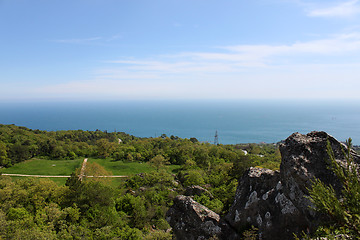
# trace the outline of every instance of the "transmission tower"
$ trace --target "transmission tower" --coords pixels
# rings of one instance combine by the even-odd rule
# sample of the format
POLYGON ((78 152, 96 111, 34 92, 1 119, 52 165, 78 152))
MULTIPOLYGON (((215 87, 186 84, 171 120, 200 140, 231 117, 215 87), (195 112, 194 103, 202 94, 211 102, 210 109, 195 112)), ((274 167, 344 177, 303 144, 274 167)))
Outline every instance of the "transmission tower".
POLYGON ((219 144, 218 139, 218 133, 216 129, 214 140, 214 145, 218 145, 219 144))

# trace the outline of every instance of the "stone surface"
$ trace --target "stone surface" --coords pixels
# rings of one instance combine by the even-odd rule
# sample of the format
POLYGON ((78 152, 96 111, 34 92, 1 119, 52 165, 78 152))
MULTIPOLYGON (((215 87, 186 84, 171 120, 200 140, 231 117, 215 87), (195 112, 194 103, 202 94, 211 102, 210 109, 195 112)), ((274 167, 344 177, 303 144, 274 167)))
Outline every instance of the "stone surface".
MULTIPOLYGON (((329 141, 334 154, 336 161, 344 165, 346 163, 343 150, 347 150, 347 147, 325 132, 312 132, 306 135, 295 133, 288 137, 280 147, 282 158, 280 169, 281 177, 284 187, 284 193, 292 202, 300 212, 300 216, 306 220, 306 226, 302 226, 303 230, 307 230, 311 231, 315 229, 322 218, 308 207, 312 205, 308 197, 308 189, 311 188, 311 181, 316 178, 329 185, 332 185, 337 193, 340 194, 342 186, 334 173, 329 168, 329 158, 327 150, 327 145, 329 141)), ((357 152, 352 151, 352 156, 355 163, 360 164, 360 156, 355 153, 357 152)))
POLYGON ((230 225, 239 231, 251 225, 256 226, 259 230, 260 235, 264 240, 271 236, 269 239, 287 239, 283 237, 290 231, 288 225, 293 225, 293 221, 295 217, 299 218, 299 211, 284 194, 279 172, 266 169, 256 168, 249 168, 239 181, 239 184, 236 193, 234 202, 225 218, 230 225))
POLYGON ((194 185, 187 187, 184 194, 186 196, 196 196, 194 195, 201 196, 203 194, 207 195, 211 200, 213 197, 213 195, 206 189, 200 186, 194 185))
MULTIPOLYGON (((308 190, 311 186, 311 181, 316 178, 333 187, 340 194, 341 185, 332 171, 328 169, 327 141, 329 141, 334 152, 335 157, 338 162, 344 164, 345 162, 342 149, 346 148, 344 144, 340 143, 336 139, 324 132, 312 132, 306 135, 295 133, 286 139, 280 146, 282 158, 280 171, 257 168, 249 168, 239 180, 234 202, 226 216, 222 219, 217 215, 188 197, 178 196, 168 214, 168 219, 177 239, 207 239, 213 234, 220 239, 238 239, 233 230, 240 232, 247 227, 253 225, 259 229, 260 239, 293 239, 293 233, 310 232, 316 228, 322 217, 310 209, 311 203, 308 197, 308 190)), ((355 163, 360 164, 360 156, 352 152, 355 163)))
POLYGON ((237 239, 237 236, 233 230, 229 228, 229 226, 221 222, 219 215, 193 200, 191 197, 187 196, 179 195, 174 199, 174 203, 167 213, 166 218, 169 223, 172 227, 177 240, 197 240, 208 239, 212 237, 217 237, 221 239, 225 239, 223 235, 226 234, 228 239, 237 239))
MULTIPOLYGON (((327 141, 329 141, 334 152, 336 160, 344 163, 344 157, 342 149, 347 147, 325 132, 312 132, 306 135, 295 133, 286 139, 280 146, 280 150, 282 158, 280 172, 276 172, 266 169, 250 168, 239 181, 239 185, 237 189, 235 200, 226 218, 230 225, 239 230, 247 224, 256 226, 259 230, 262 239, 293 239, 293 233, 308 232, 314 230, 317 226, 322 217, 308 207, 312 205, 308 197, 308 190, 311 186, 311 181, 316 178, 328 184, 331 184, 340 194, 341 186, 338 180, 332 171, 328 169, 328 164, 327 141)), ((353 151, 354 162, 359 162, 360 158, 353 151)))

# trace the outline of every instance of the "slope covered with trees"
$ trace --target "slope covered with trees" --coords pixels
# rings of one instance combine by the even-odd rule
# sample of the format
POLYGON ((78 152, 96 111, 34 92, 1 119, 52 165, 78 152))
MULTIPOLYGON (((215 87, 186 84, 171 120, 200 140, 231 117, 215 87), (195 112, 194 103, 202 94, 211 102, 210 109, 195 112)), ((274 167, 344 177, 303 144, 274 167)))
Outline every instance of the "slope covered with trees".
MULTIPOLYGON (((31 239, 171 239, 170 227, 165 219, 165 214, 176 195, 184 193, 186 188, 193 185, 199 185, 207 189, 211 194, 201 194, 193 198, 221 215, 228 210, 233 200, 237 184, 237 180, 249 166, 260 166, 277 169, 280 162, 280 155, 275 144, 216 145, 198 142, 195 138, 183 139, 174 136, 168 137, 164 135, 158 138, 140 138, 117 132, 72 130, 51 132, 29 129, 12 125, 0 125, 0 166, 8 167, 34 157, 46 159, 73 159, 77 157, 91 157, 111 159, 114 163, 139 162, 152 165, 156 171, 148 173, 141 173, 130 176, 119 186, 115 187, 102 178, 86 178, 81 182, 78 177, 79 172, 75 171, 63 187, 49 180, 27 178, 15 180, 5 176, 0 178, 0 238, 31 239), (178 165, 176 172, 170 172, 168 165, 178 165)), ((101 165, 94 164, 90 167, 97 173, 107 174, 101 165)))

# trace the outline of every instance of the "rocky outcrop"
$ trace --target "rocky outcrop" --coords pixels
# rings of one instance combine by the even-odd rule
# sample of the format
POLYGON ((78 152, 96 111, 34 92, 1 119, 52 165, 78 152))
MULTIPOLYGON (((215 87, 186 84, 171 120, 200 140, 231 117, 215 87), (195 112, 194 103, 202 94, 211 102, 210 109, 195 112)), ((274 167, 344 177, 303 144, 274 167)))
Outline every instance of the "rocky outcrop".
POLYGON ((179 195, 174 199, 174 203, 167 213, 166 218, 169 223, 172 227, 177 240, 203 240, 211 238, 226 239, 237 239, 238 237, 234 230, 231 229, 230 226, 220 220, 220 216, 214 212, 210 210, 204 206, 198 203, 188 196, 179 195))
MULTIPOLYGON (((334 187, 339 194, 341 190, 341 186, 336 176, 328 167, 328 163, 327 142, 329 141, 338 162, 345 162, 345 157, 342 149, 346 149, 345 145, 337 141, 336 139, 324 132, 312 132, 306 135, 295 133, 286 139, 280 146, 280 150, 282 158, 280 168, 280 172, 275 172, 270 170, 253 168, 249 169, 239 181, 239 185, 237 189, 235 200, 226 218, 230 225, 238 229, 247 224, 256 226, 262 239, 293 239, 293 233, 310 232, 316 228, 322 217, 311 209, 312 204, 308 197, 312 182, 316 178, 334 187)), ((355 162, 359 162, 360 158, 354 151, 353 156, 355 162)))
POLYGON ((288 227, 294 225, 295 218, 301 219, 298 209, 293 204, 284 194, 279 172, 266 169, 256 168, 250 168, 243 176, 240 180, 236 193, 234 202, 229 212, 226 216, 227 222, 236 229, 240 230, 252 225, 258 227, 261 238, 266 238, 270 235, 272 239, 285 239, 286 232, 290 232, 288 227))
MULTIPOLYGON (((308 196, 312 180, 317 178, 325 183, 333 186, 336 191, 340 194, 341 186, 335 175, 328 167, 327 141, 329 141, 337 161, 345 164, 343 149, 347 147, 325 132, 312 132, 306 135, 294 133, 280 145, 282 160, 279 171, 257 168, 251 168, 247 170, 239 181, 234 202, 225 218, 221 219, 209 210, 203 211, 208 216, 213 216, 213 218, 200 217, 204 207, 192 200, 185 203, 184 196, 176 200, 173 207, 168 212, 169 221, 174 230, 177 239, 205 239, 213 233, 220 239, 229 239, 236 236, 233 232, 227 236, 224 232, 230 230, 240 232, 245 228, 252 225, 258 228, 261 239, 293 239, 293 233, 310 232, 316 228, 322 216, 310 209, 311 203, 308 196), (188 208, 183 206, 197 206, 198 214, 190 213, 188 208), (210 224, 212 231, 206 230, 210 224)), ((360 158, 356 153, 352 152, 354 161, 359 164, 360 158)))

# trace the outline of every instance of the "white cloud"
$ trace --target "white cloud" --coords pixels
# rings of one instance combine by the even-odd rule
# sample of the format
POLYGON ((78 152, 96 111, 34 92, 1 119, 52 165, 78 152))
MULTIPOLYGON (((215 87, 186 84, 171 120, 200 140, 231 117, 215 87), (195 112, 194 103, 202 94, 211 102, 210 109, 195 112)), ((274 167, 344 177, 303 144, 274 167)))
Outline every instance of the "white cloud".
POLYGON ((36 90, 32 90, 33 94, 37 94, 49 98, 57 98, 67 96, 88 99, 197 99, 215 98, 220 99, 293 98, 303 99, 314 98, 326 98, 341 99, 348 98, 359 99, 358 90, 360 87, 360 81, 358 81, 360 63, 354 64, 302 64, 294 66, 279 67, 263 70, 257 69, 254 71, 241 74, 215 74, 208 73, 201 77, 190 74, 185 78, 177 77, 164 77, 160 75, 155 78, 152 76, 148 79, 144 76, 138 75, 131 78, 124 76, 124 78, 107 78, 99 77, 95 79, 84 81, 78 81, 52 86, 44 87, 36 90))
POLYGON ((87 98, 121 98, 132 99, 167 98, 179 99, 184 98, 324 98, 359 98, 360 82, 358 78, 360 74, 360 32, 355 32, 348 34, 337 35, 327 38, 301 42, 285 45, 243 45, 219 47, 207 52, 184 52, 169 56, 160 55, 154 56, 150 59, 122 59, 105 62, 108 66, 95 71, 92 79, 84 81, 75 81, 64 84, 49 86, 32 90, 40 95, 49 97, 72 96, 87 98))
POLYGON ((350 0, 352 1, 341 2, 336 4, 336 5, 324 7, 316 8, 312 9, 308 11, 308 15, 314 17, 352 17, 356 15, 360 14, 360 9, 359 0, 350 0))

